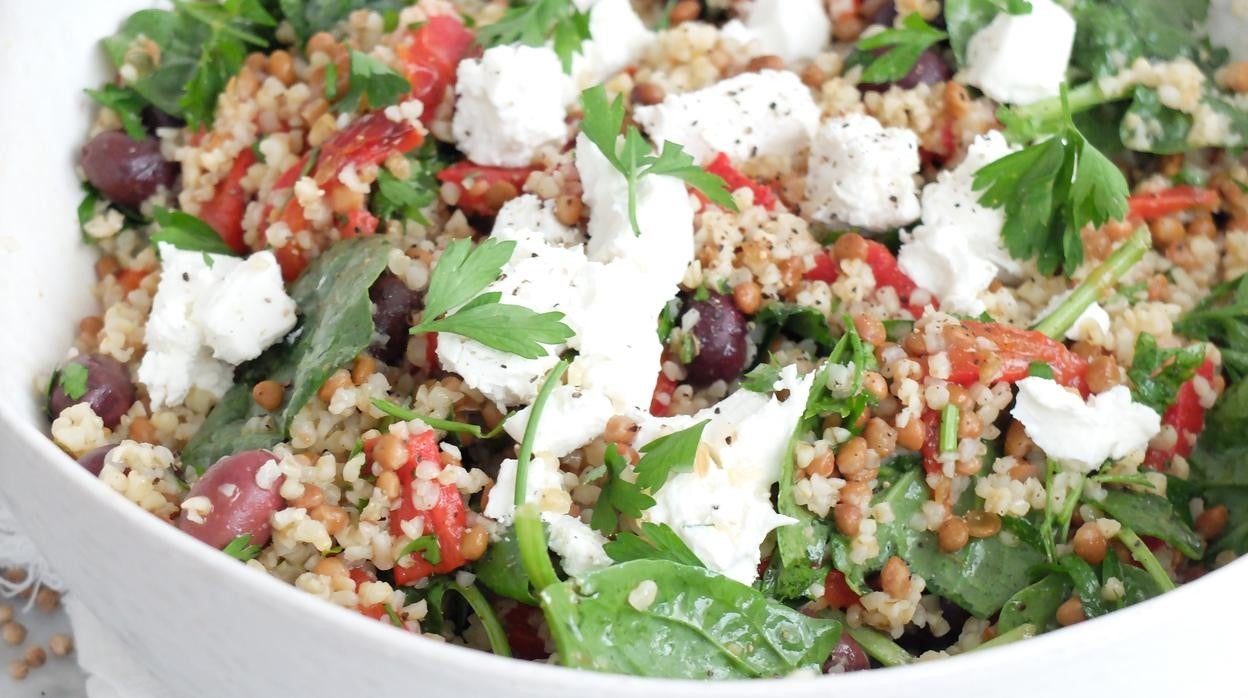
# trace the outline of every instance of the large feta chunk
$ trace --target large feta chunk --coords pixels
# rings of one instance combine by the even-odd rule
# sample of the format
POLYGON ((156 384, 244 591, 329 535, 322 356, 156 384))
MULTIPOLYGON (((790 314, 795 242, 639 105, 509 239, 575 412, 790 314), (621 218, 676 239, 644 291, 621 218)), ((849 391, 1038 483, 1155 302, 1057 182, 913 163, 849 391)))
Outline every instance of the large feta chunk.
POLYGON ((736 161, 769 155, 791 155, 806 147, 818 123, 819 110, 808 89, 793 72, 765 70, 738 75, 694 92, 670 95, 659 105, 635 107, 634 115, 655 142, 671 141, 680 144, 697 162, 706 164, 721 151, 736 161))
POLYGON ((591 38, 582 44, 580 51, 573 59, 574 93, 568 96, 568 102, 575 101, 580 91, 609 78, 637 61, 647 46, 654 41, 655 36, 636 13, 629 0, 577 0, 578 9, 589 12, 589 28, 591 38))
POLYGON ((771 505, 771 488, 778 480, 789 440, 806 407, 815 373, 799 378, 795 366, 785 367, 774 389, 787 392, 786 400, 742 390, 691 417, 642 420, 636 443, 638 447, 664 434, 687 427, 703 419, 710 420, 702 435, 702 445, 708 460, 690 472, 674 475, 655 495, 656 504, 644 514, 647 521, 668 524, 707 566, 745 584, 752 583, 757 575, 761 544, 772 529, 795 522, 777 513, 771 505))
POLYGON ((1207 21, 1209 39, 1214 46, 1228 49, 1232 61, 1248 61, 1248 0, 1211 0, 1207 21))
POLYGON ((973 185, 975 174, 984 166, 1013 152, 999 131, 976 137, 963 161, 957 168, 940 173, 937 180, 924 187, 922 197, 922 224, 911 233, 903 233, 899 261, 902 270, 920 286, 940 299, 944 310, 971 315, 979 315, 986 308, 978 296, 1000 275, 1016 275, 1021 268, 1004 248, 1001 237, 1005 217, 1001 210, 982 206, 973 185))
POLYGON ((828 43, 833 28, 822 0, 752 0, 742 7, 744 22, 725 28, 725 32, 754 49, 759 53, 778 56, 788 62, 810 59, 819 54, 828 43))
POLYGON ((909 129, 885 128, 873 117, 857 114, 852 114, 824 122, 815 135, 811 150, 807 180, 807 213, 817 221, 831 225, 856 226, 875 232, 910 224, 920 216, 920 207, 914 178, 920 167, 917 135, 909 129))
POLYGON ((287 333, 295 324, 294 303, 283 290, 279 271, 271 252, 258 253, 246 262, 235 257, 182 250, 160 242, 161 278, 143 337, 146 349, 138 371, 139 380, 147 387, 152 408, 181 405, 193 387, 220 398, 232 383, 233 365, 256 356, 287 333))
POLYGON ((194 310, 195 321, 203 330, 205 343, 212 349, 214 357, 235 365, 258 357, 265 349, 278 341, 296 325, 296 303, 286 294, 280 268, 272 251, 262 251, 254 254, 241 264, 234 266, 216 286, 209 301, 196 303, 194 310))
POLYGON ((962 78, 998 102, 1024 105, 1057 96, 1065 79, 1076 32, 1076 22, 1067 10, 1052 0, 1031 0, 1032 12, 1020 15, 1001 12, 985 27, 972 36, 966 48, 966 65, 962 78))
POLYGON ((1148 407, 1132 401, 1130 391, 1124 386, 1116 386, 1105 392, 1092 396, 1085 402, 1078 394, 1069 391, 1051 379, 1028 377, 1018 383, 1018 396, 1011 413, 1024 427, 1027 434, 1049 457, 1067 466, 1085 473, 1097 470, 1108 460, 1118 460, 1136 452, 1143 452, 1152 438, 1160 432, 1160 416, 1148 407))
POLYGON ((529 165, 541 146, 562 142, 567 136, 564 104, 569 79, 564 73, 559 59, 550 48, 519 45, 503 45, 488 49, 481 58, 464 60, 459 63, 456 84, 457 101, 452 126, 457 145, 471 161, 483 165, 517 167, 529 165))

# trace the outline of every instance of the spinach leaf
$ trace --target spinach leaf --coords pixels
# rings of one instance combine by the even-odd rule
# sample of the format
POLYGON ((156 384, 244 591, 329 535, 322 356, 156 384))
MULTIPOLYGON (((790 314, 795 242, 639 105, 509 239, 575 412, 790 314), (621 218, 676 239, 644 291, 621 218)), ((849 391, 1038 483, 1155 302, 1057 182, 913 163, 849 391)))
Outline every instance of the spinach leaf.
MULTIPOLYGON (((776 529, 776 551, 780 564, 776 570, 774 593, 780 598, 798 598, 803 596, 811 585, 821 580, 827 574, 823 564, 831 528, 825 521, 817 517, 807 508, 796 503, 793 493, 795 472, 794 461, 794 450, 798 437, 796 433, 792 436, 781 465, 777 499, 777 509, 780 514, 796 519, 795 523, 776 529)), ((803 429, 799 425, 798 434, 803 429)))
POLYGON ((1058 559, 1058 566, 1070 580, 1083 608, 1085 615, 1089 618, 1100 616, 1108 612, 1101 591, 1101 585, 1099 577, 1088 562, 1073 554, 1068 554, 1058 559))
POLYGON ((802 667, 817 667, 824 662, 841 636, 841 624, 831 620, 811 618, 770 599, 754 589, 704 569, 660 560, 638 560, 609 567, 586 576, 578 585, 570 581, 549 586, 539 594, 560 659, 568 666, 640 676, 691 679, 725 679, 785 676, 802 667), (630 603, 630 596, 642 583, 653 583, 658 590, 650 603, 630 603))
POLYGON ((1134 0, 1127 2, 1112 0, 1078 0, 1072 10, 1078 27, 1071 64, 1098 78, 1114 75, 1138 58, 1170 60, 1183 57, 1200 64, 1207 59, 1224 59, 1221 51, 1216 54, 1208 51, 1207 43, 1198 38, 1204 35, 1203 25, 1208 12, 1209 0, 1134 0))
POLYGON ((1206 350, 1203 343, 1177 349, 1160 349, 1153 335, 1142 333, 1137 337, 1133 362, 1127 374, 1133 384, 1132 397, 1134 401, 1147 405, 1159 414, 1164 414, 1167 408, 1175 402, 1180 386, 1191 378, 1205 361, 1206 350))
POLYGON ((1167 499, 1156 494, 1113 490, 1108 490, 1105 499, 1097 504, 1109 515, 1134 531, 1138 534, 1151 536, 1160 539, 1191 559, 1200 559, 1204 553, 1205 543, 1181 518, 1167 499))
POLYGON ((763 339, 760 343, 760 356, 763 361, 773 340, 782 332, 792 335, 800 339, 810 339, 824 349, 830 349, 837 343, 824 315, 815 308, 790 303, 774 302, 764 306, 756 316, 755 321, 758 327, 763 328, 763 339))
POLYGON ((1120 123, 1119 136, 1122 143, 1129 149, 1140 152, 1159 154, 1172 154, 1183 153, 1191 148, 1188 139, 1193 123, 1192 116, 1163 105, 1156 91, 1145 87, 1136 87, 1132 100, 1120 123))
POLYGON ((945 0, 944 13, 951 44, 958 63, 962 66, 966 66, 966 49, 973 35, 987 26, 1002 10, 999 4, 990 0, 945 0))
POLYGON ((279 0, 279 5, 287 20, 301 43, 320 31, 332 31, 355 10, 370 10, 380 13, 400 10, 411 3, 404 0, 279 0))
POLYGON ((1227 373, 1233 381, 1239 381, 1248 375, 1248 274, 1234 280, 1215 286, 1205 298, 1175 324, 1175 332, 1189 338, 1211 341, 1219 347, 1227 373))
POLYGON ((649 522, 640 522, 641 534, 622 532, 603 547, 614 562, 625 562, 642 559, 665 560, 693 567, 706 567, 702 562, 667 524, 657 524, 649 522))
POLYGON ((501 539, 491 544, 486 553, 473 569, 479 582, 496 594, 526 604, 535 606, 538 602, 531 590, 528 577, 521 562, 519 548, 514 528, 507 528, 501 539))
POLYGON ((1003 633, 1027 623, 1034 625, 1041 633, 1056 628, 1055 614, 1059 606, 1070 597, 1072 587, 1067 576, 1060 574, 1050 574, 1039 581, 1018 591, 1006 603, 1000 613, 997 627, 998 633, 1003 633))
POLYGON ((912 572, 924 577, 931 591, 953 602, 977 617, 986 618, 997 612, 1015 592, 1030 583, 1030 570, 1045 557, 1033 548, 1023 543, 1008 545, 998 536, 974 540, 956 553, 948 554, 941 551, 935 535, 929 532, 917 532, 904 523, 903 534, 898 541, 898 553, 907 561, 912 572))
POLYGON ((1226 391, 1219 401, 1207 415, 1205 427, 1190 458, 1191 476, 1187 482, 1192 494, 1199 494, 1205 498, 1206 506, 1224 505, 1228 508, 1229 520, 1227 530, 1208 547, 1208 555, 1212 556, 1223 550, 1232 550, 1238 553, 1248 553, 1248 438, 1244 433, 1244 424, 1248 423, 1248 381, 1241 380, 1226 391))
POLYGON ((284 439, 294 418, 334 370, 347 363, 371 344, 374 327, 368 290, 386 267, 389 245, 380 237, 340 241, 315 260, 288 290, 301 316, 300 325, 280 343, 236 371, 236 384, 227 392, 183 451, 183 462, 201 471, 221 457, 241 450, 271 446, 284 439), (273 415, 272 431, 256 433, 247 430, 250 417, 266 414, 250 399, 251 386, 267 377, 287 386, 284 403, 273 415))

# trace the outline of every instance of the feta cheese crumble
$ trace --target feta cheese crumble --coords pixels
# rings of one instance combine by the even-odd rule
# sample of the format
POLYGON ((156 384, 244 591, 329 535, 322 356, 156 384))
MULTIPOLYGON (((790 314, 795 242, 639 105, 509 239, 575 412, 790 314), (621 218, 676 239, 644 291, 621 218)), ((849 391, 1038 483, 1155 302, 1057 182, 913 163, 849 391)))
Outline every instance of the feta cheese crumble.
POLYGON ((229 256, 181 250, 165 242, 157 245, 162 260, 161 277, 144 334, 146 351, 138 370, 138 379, 147 387, 153 409, 182 404, 192 387, 203 390, 219 398, 232 385, 233 365, 256 357, 292 329, 296 323, 295 302, 285 293, 280 270, 271 251, 256 253, 245 261, 229 256))
POLYGON ((1076 22, 1067 10, 1052 0, 1031 0, 1032 11, 1020 16, 1001 11, 991 23, 972 36, 966 49, 966 65, 961 78, 998 102, 1025 105, 1058 95, 1071 57, 1076 31, 1076 22))
POLYGON ((754 53, 778 56, 787 62, 792 62, 814 58, 827 46, 831 33, 832 25, 825 8, 823 0, 753 0, 740 9, 745 21, 734 20, 724 27, 724 33, 753 49, 754 53))
POLYGON ((978 297, 1000 275, 1016 275, 1021 268, 1004 247, 1001 236, 1005 214, 999 209, 982 206, 973 185, 975 175, 981 168, 1013 152, 999 131, 975 138, 962 163, 955 169, 941 172, 937 180, 924 187, 922 195, 922 223, 909 233, 903 233, 898 258, 902 270, 921 287, 939 298, 944 310, 975 316, 985 311, 985 305, 978 297))
POLYGON ((815 135, 811 150, 806 185, 808 214, 817 221, 835 226, 852 226, 874 231, 880 231, 909 224, 919 217, 920 209, 915 178, 920 168, 917 135, 909 129, 885 128, 875 118, 858 114, 851 114, 823 122, 815 135))
POLYGON ((707 458, 690 472, 677 474, 654 494, 656 504, 643 515, 647 521, 667 524, 709 568, 748 585, 756 579, 763 541, 773 529, 796 522, 774 511, 771 501, 771 487, 778 481, 789 438, 804 412, 815 373, 799 378, 795 365, 784 368, 774 390, 788 390, 787 399, 740 390, 717 404, 691 416, 642 419, 636 443, 639 447, 665 433, 682 429, 709 418, 701 439, 707 458))
POLYGON ((488 49, 481 58, 461 61, 458 66, 456 87, 457 99, 452 128, 457 145, 471 161, 482 165, 516 167, 529 165, 540 147, 563 141, 567 136, 564 103, 569 79, 564 73, 558 57, 550 48, 519 45, 503 45, 488 49))
POLYGON ((1011 415, 1023 424, 1026 434, 1051 458, 1086 473, 1097 470, 1108 460, 1116 460, 1146 449, 1150 440, 1160 432, 1160 417, 1152 409, 1132 401, 1129 389, 1120 385, 1100 394, 1091 396, 1086 402, 1076 393, 1072 393, 1051 379, 1028 377, 1018 383, 1019 392, 1011 415))
POLYGON ((700 164, 709 163, 720 151, 737 161, 768 155, 791 155, 806 147, 818 123, 819 110, 808 89, 793 72, 765 70, 739 75, 694 92, 668 95, 661 104, 635 107, 633 115, 655 142, 671 141, 683 146, 684 150, 700 164))

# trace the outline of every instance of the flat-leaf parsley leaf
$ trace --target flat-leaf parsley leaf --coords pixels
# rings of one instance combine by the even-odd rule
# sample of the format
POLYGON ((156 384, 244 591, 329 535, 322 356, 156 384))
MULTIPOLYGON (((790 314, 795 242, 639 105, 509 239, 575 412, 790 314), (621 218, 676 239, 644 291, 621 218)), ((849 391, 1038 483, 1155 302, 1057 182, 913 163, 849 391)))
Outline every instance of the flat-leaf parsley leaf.
POLYGON ((236 255, 234 251, 208 223, 190 214, 180 211, 156 207, 153 212, 153 216, 160 229, 150 237, 152 245, 163 242, 185 251, 194 251, 226 255, 236 255))
POLYGON ((628 189, 628 207, 630 223, 636 236, 641 234, 637 216, 637 190, 639 180, 644 176, 653 174, 671 176, 681 180, 707 197, 711 202, 728 210, 736 211, 737 207, 723 179, 695 165, 693 159, 677 144, 666 141, 657 157, 653 152, 650 145, 635 126, 629 126, 621 143, 619 137, 623 128, 626 112, 621 95, 610 103, 603 85, 597 85, 584 91, 581 96, 581 103, 584 114, 581 129, 588 139, 597 146, 609 163, 626 178, 628 189))
POLYGON ((881 49, 888 49, 872 60, 862 74, 861 81, 870 84, 885 83, 901 79, 914 67, 923 53, 931 46, 948 38, 948 34, 929 25, 918 13, 914 12, 906 16, 900 28, 890 28, 859 41, 856 47, 861 51, 871 52, 881 49))
POLYGON ((394 104, 403 96, 411 91, 411 86, 407 79, 379 60, 361 52, 352 50, 350 54, 349 81, 348 90, 339 101, 334 104, 334 109, 340 113, 356 110, 360 105, 361 99, 366 98, 369 109, 378 109, 394 104))
POLYGON ((77 363, 69 363, 59 371, 57 378, 57 384, 71 400, 78 400, 85 395, 88 383, 89 371, 84 365, 77 363))
POLYGON ((692 471, 702 434, 710 420, 703 420, 697 424, 654 440, 641 448, 642 456, 637 465, 637 484, 649 492, 655 492, 665 484, 671 473, 692 471))
POLYGON ((577 9, 571 0, 535 0, 530 3, 511 8, 498 21, 478 28, 477 41, 482 47, 519 43, 531 46, 543 46, 549 37, 552 41, 553 49, 560 59, 564 72, 570 73, 574 54, 579 52, 584 41, 590 39, 589 20, 588 14, 577 9))
POLYGON ((1175 402, 1181 385, 1192 378, 1205 360, 1206 346, 1200 343, 1177 349, 1161 349, 1152 335, 1141 333, 1137 338, 1132 365, 1126 372, 1133 385, 1132 396, 1135 401, 1148 406, 1159 414, 1163 414, 1169 406, 1175 402))
POLYGON ((258 556, 262 549, 261 547, 251 544, 252 535, 248 534, 243 534, 233 539, 223 548, 223 552, 232 557, 245 562, 253 559, 258 556))
POLYGON ((644 492, 640 486, 623 478, 622 474, 628 468, 628 462, 619 453, 615 444, 610 444, 604 455, 604 462, 609 472, 604 482, 590 522, 593 528, 604 533, 614 533, 618 527, 620 515, 637 518, 647 509, 655 505, 655 500, 644 492))

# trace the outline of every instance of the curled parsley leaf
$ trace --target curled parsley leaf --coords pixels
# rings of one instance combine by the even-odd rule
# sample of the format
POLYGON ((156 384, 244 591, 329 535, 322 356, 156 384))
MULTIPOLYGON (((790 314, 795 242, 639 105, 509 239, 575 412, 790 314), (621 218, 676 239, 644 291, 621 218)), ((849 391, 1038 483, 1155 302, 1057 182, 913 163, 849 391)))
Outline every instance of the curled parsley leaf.
MULTIPOLYGON (((1068 104, 1064 103, 1064 127, 1050 138, 999 159, 981 168, 975 175, 974 189, 981 192, 980 204, 1005 210, 1005 221, 1002 233, 1006 247, 1013 257, 1022 260, 1035 259, 1042 274, 1051 275, 1061 269, 1069 276, 1083 263, 1084 253, 1080 232, 1085 225, 1099 226, 1110 220, 1122 220, 1127 212, 1129 190, 1124 176, 1113 163, 1089 143, 1072 121, 1068 104)), ((1066 89, 1063 85, 1062 94, 1065 101, 1066 89)))
POLYGON ((580 103, 584 114, 581 129, 588 139, 597 146, 609 163, 626 178, 628 189, 628 207, 630 223, 636 236, 641 234, 637 216, 637 191, 639 179, 648 175, 665 175, 675 177, 705 195, 711 202, 728 210, 736 211, 737 207, 724 180, 695 165, 691 156, 684 152, 680 145, 667 141, 658 155, 654 154, 649 143, 635 126, 629 126, 621 142, 619 138, 624 125, 626 112, 621 95, 611 103, 602 84, 583 91, 580 103))
POLYGON ((533 2, 512 7, 497 22, 481 26, 477 33, 478 44, 486 48, 503 44, 519 43, 531 46, 543 46, 551 38, 555 53, 559 56, 564 72, 570 73, 574 55, 580 52, 583 42, 590 39, 589 15, 578 10, 571 0, 533 0, 533 2))
POLYGON ((890 28, 859 41, 857 45, 858 50, 868 52, 886 49, 883 53, 874 58, 862 73, 861 82, 871 84, 885 83, 901 79, 915 66, 923 52, 933 45, 948 39, 949 35, 930 25, 915 11, 905 17, 900 28, 890 28))

